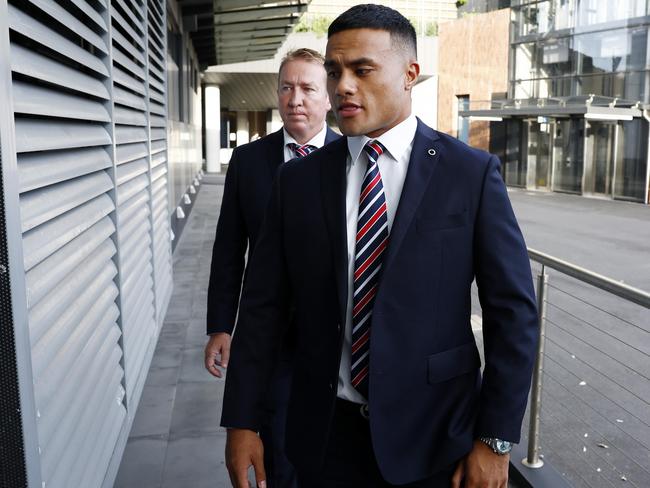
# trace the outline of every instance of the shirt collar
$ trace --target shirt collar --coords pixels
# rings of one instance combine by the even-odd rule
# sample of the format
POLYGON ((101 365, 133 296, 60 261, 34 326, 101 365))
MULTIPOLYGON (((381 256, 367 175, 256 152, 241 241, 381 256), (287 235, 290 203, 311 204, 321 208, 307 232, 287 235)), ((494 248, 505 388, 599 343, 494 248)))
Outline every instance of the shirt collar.
MULTIPOLYGON (((398 124, 375 139, 382 143, 388 152, 396 161, 400 161, 406 150, 408 150, 410 143, 414 139, 417 126, 417 118, 412 114, 403 121, 398 124)), ((357 161, 366 143, 372 139, 364 135, 347 138, 348 149, 352 164, 357 161)))
MULTIPOLYGON (((306 144, 314 146, 318 148, 322 147, 325 143, 325 139, 327 134, 327 125, 325 122, 321 131, 316 134, 313 138, 306 142, 306 144)), ((300 145, 286 130, 283 126, 284 144, 285 148, 288 144, 293 143, 300 145)))

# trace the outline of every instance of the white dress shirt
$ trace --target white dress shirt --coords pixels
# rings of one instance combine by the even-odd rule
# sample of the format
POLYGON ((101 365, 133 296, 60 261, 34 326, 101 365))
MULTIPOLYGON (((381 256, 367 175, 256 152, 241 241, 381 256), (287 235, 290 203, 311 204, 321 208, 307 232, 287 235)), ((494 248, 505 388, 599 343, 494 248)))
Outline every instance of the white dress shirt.
MULTIPOLYGON (((348 279, 347 311, 342 354, 339 370, 337 394, 339 398, 358 403, 366 403, 366 399, 351 385, 350 366, 352 327, 353 282, 359 198, 364 176, 367 169, 368 157, 363 148, 368 141, 373 140, 365 136, 356 136, 347 138, 348 150, 346 173, 346 196, 348 279)), ((380 136, 376 138, 387 149, 378 160, 386 201, 389 238, 407 172, 417 125, 417 118, 412 113, 408 118, 380 136)))
MULTIPOLYGON (((284 140, 284 163, 292 159, 296 158, 296 154, 294 152, 289 146, 289 144, 294 143, 302 146, 283 128, 284 140)), ((305 144, 316 146, 314 147, 321 148, 325 144, 325 140, 327 133, 327 124, 324 122, 322 130, 318 133, 310 140, 305 144)))

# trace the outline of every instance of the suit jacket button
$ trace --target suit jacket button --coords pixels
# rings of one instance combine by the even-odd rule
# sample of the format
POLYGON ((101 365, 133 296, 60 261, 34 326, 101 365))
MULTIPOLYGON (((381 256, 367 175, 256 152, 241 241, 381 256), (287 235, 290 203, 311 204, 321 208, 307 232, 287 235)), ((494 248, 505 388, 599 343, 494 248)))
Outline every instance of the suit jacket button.
POLYGON ((337 329, 340 333, 341 329, 341 325, 339 322, 337 325, 337 329))
POLYGON ((330 390, 333 390, 333 383, 331 382, 330 381, 329 386, 330 390))

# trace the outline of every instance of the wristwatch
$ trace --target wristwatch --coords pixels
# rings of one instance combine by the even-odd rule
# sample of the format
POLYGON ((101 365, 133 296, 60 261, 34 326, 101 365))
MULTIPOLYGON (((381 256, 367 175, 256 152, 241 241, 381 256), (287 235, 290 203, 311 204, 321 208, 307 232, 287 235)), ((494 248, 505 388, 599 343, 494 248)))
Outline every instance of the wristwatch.
POLYGON ((479 437, 479 440, 489 446, 496 454, 500 455, 504 455, 509 453, 512 449, 513 444, 511 442, 502 440, 497 438, 485 437, 479 437))

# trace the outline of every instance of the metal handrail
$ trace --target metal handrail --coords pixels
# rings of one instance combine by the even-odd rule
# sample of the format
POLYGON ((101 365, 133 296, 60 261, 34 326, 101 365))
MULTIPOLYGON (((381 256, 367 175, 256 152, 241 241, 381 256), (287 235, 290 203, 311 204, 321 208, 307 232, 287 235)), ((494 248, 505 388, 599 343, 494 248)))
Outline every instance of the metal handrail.
POLYGON ((541 468, 544 464, 539 454, 539 437, 544 356, 547 294, 548 290, 548 275, 545 268, 550 268, 641 306, 650 309, 650 293, 619 282, 544 253, 528 248, 528 254, 530 259, 542 265, 538 278, 537 300, 538 306, 539 338, 538 347, 531 388, 531 405, 529 419, 529 431, 527 457, 521 461, 526 466, 530 468, 541 468))
POLYGON ((602 290, 607 291, 619 297, 635 303, 646 308, 650 308, 650 293, 644 291, 640 289, 633 287, 567 262, 528 247, 528 254, 530 259, 547 267, 554 269, 567 275, 592 285, 602 290))

